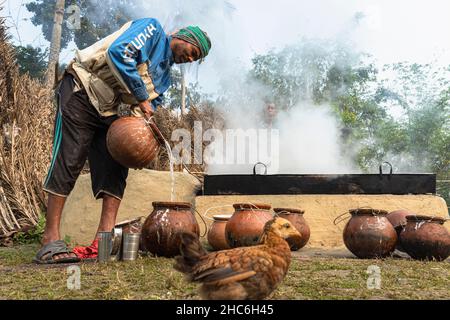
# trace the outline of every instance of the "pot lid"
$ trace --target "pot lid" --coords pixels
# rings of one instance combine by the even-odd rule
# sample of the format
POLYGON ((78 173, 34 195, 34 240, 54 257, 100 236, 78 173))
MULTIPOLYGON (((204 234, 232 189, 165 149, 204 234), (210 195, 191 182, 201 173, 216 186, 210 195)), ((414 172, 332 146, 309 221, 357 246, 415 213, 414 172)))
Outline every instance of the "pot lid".
POLYGON ((262 204, 244 203, 237 203, 239 204, 234 204, 233 206, 235 210, 269 210, 272 208, 271 205, 266 204, 262 204))
POLYGON ((192 207, 193 206, 189 203, 185 202, 153 202, 152 204, 154 208, 160 208, 179 209, 191 209, 192 207))
POLYGON ((214 215, 213 217, 215 221, 227 221, 231 219, 232 215, 214 215))
POLYGON ((274 208, 274 212, 278 214, 304 214, 305 212, 305 210, 298 209, 286 208, 274 208))
POLYGON ((447 221, 446 219, 438 217, 434 217, 422 215, 410 215, 406 217, 406 218, 408 222, 429 222, 443 224, 447 221))
POLYGON ((376 209, 366 208, 361 208, 357 209, 353 209, 349 211, 351 215, 369 215, 373 216, 384 215, 382 216, 388 215, 388 211, 376 209))
POLYGON ((414 213, 412 211, 404 209, 402 209, 398 210, 392 211, 388 214, 391 215, 413 215, 414 213))

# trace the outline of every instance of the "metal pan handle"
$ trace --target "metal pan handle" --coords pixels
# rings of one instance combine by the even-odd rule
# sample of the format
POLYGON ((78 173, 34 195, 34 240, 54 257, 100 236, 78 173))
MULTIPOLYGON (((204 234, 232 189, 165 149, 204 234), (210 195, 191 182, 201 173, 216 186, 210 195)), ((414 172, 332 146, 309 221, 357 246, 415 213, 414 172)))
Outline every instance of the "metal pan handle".
POLYGON ((384 163, 380 164, 379 168, 380 176, 381 179, 384 173, 383 172, 383 165, 385 165, 386 164, 390 166, 389 180, 392 177, 393 173, 393 167, 391 163, 387 162, 382 162, 384 163))
POLYGON ((268 171, 268 169, 267 165, 261 162, 259 162, 256 164, 255 165, 253 169, 253 175, 255 176, 257 175, 256 170, 259 165, 261 165, 265 167, 265 170, 264 175, 267 175, 268 171))

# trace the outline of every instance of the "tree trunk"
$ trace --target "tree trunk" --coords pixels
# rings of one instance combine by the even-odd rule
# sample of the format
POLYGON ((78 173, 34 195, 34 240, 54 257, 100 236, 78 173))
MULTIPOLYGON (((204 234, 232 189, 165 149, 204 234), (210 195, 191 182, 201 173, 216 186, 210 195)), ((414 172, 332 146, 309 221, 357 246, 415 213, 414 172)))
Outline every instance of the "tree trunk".
POLYGON ((186 113, 186 89, 185 70, 185 66, 181 65, 183 66, 180 66, 181 72, 181 96, 182 94, 181 101, 181 114, 183 117, 186 113))
POLYGON ((56 74, 57 70, 56 69, 58 65, 59 61, 59 56, 61 47, 62 25, 64 17, 65 0, 56 0, 55 13, 54 23, 50 48, 50 52, 47 72, 46 75, 46 84, 49 86, 53 86, 55 83, 56 74))

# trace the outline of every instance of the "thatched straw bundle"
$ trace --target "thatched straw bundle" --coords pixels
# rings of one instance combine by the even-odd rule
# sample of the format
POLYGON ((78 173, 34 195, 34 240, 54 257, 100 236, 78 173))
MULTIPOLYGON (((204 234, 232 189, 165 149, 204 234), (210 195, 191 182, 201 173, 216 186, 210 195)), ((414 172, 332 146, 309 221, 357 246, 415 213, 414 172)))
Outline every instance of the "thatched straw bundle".
MULTIPOLYGON (((191 160, 190 164, 185 164, 174 169, 177 170, 182 171, 186 169, 201 179, 206 169, 204 164, 196 164, 194 160, 194 130, 195 122, 201 122, 202 126, 202 135, 206 130, 213 129, 224 129, 225 120, 223 115, 215 108, 206 104, 199 106, 191 106, 188 113, 183 118, 173 114, 170 110, 162 108, 157 111, 155 115, 156 122, 162 134, 170 143, 172 148, 181 141, 171 141, 172 135, 173 132, 178 129, 185 129, 190 132, 191 140, 191 152, 190 156, 191 160)), ((151 169, 163 171, 169 170, 169 159, 168 154, 165 149, 160 152, 159 157, 151 167, 151 169)), ((207 146, 207 143, 203 141, 202 153, 207 146)))
POLYGON ((31 79, 27 76, 20 76, 18 70, 13 49, 10 45, 4 19, 0 17, 0 80, 0 233, 0 237, 10 236, 16 231, 26 229, 36 224, 44 206, 44 198, 42 192, 42 182, 47 170, 50 158, 54 108, 52 102, 52 92, 37 81, 31 79))

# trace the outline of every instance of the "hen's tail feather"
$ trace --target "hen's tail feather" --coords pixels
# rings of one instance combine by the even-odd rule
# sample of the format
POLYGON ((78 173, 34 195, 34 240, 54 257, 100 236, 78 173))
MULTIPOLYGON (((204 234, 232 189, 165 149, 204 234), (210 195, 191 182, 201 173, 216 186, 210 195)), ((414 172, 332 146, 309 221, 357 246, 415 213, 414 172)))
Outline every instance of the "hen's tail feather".
POLYGON ((175 258, 175 262, 174 268, 179 271, 187 274, 191 273, 193 268, 200 260, 200 258, 207 254, 206 250, 204 249, 199 240, 198 235, 191 233, 181 233, 180 236, 181 242, 180 249, 181 255, 175 258))

